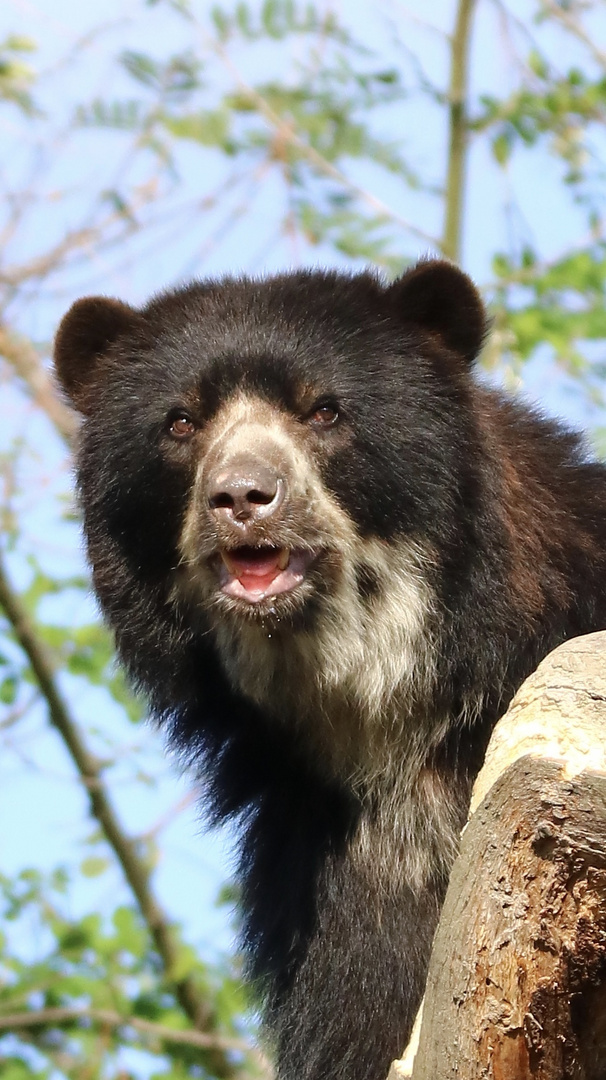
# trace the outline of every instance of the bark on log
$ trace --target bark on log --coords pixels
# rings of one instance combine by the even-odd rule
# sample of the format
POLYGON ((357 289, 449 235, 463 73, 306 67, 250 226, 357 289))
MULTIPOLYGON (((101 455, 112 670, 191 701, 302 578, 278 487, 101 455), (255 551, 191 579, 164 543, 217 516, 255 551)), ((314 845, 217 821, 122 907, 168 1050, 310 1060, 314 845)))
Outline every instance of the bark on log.
MULTIPOLYGON (((433 948, 412 1078, 420 1080, 606 1080, 606 666, 606 632, 572 640, 553 652, 524 685, 496 729, 474 792, 470 820, 464 832, 433 948)), ((407 1067, 394 1063, 393 1075, 411 1075, 410 1053, 407 1067)))

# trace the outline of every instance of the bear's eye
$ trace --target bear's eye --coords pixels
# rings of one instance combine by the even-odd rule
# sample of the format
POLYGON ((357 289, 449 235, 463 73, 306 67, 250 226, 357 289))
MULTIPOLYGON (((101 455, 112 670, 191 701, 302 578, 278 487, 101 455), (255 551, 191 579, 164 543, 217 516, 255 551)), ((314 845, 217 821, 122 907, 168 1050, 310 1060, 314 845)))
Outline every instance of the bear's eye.
POLYGON ((193 422, 186 413, 174 414, 170 420, 168 429, 171 436, 178 440, 184 440, 190 438, 195 432, 195 426, 193 422))
POLYGON ((325 403, 315 407, 309 418, 309 422, 311 426, 317 429, 327 428, 334 425, 337 421, 339 417, 339 411, 336 404, 325 403))

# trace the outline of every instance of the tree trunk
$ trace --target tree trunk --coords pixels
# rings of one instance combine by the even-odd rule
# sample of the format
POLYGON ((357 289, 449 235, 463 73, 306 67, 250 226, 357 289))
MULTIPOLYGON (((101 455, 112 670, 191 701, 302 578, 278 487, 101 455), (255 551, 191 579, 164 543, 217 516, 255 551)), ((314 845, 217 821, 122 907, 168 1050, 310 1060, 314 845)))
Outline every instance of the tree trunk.
POLYGON ((392 1070, 394 1076, 409 1075, 420 1080, 606 1080, 606 664, 606 632, 569 641, 553 652, 524 684, 493 734, 485 765, 475 786, 469 822, 463 833, 460 854, 454 866, 432 954, 418 1044, 392 1070))

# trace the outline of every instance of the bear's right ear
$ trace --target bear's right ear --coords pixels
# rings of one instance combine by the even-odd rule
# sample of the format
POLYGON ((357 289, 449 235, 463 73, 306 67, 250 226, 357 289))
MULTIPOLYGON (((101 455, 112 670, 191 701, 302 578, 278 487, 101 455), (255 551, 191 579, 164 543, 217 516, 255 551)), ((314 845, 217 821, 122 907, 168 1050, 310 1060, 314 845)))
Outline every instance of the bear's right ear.
POLYGON ((117 300, 103 297, 88 297, 76 301, 61 321, 56 335, 54 347, 54 365, 59 382, 74 407, 83 414, 87 414, 90 404, 90 391, 98 378, 100 363, 112 345, 124 334, 134 329, 140 322, 141 316, 135 309, 117 300))
POLYGON ((427 259, 419 262, 388 287, 387 294, 393 309, 400 319, 416 325, 441 340, 448 349, 462 356, 467 364, 471 365, 478 355, 486 337, 488 326, 486 311, 477 289, 469 277, 453 264, 444 260, 427 259))

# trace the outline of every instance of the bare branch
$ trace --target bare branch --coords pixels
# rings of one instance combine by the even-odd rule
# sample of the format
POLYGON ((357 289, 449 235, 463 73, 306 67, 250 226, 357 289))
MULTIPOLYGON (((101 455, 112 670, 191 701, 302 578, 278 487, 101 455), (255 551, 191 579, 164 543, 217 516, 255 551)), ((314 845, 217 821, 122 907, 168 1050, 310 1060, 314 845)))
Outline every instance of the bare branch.
POLYGON ((156 839, 161 832, 166 828, 190 806, 195 802, 200 793, 194 787, 185 793, 178 801, 151 826, 139 835, 139 841, 148 843, 156 839))
POLYGON ((125 1016, 111 1010, 94 1008, 70 1007, 57 1007, 23 1011, 0 1016, 0 1031, 16 1031, 33 1027, 68 1024, 74 1021, 87 1020, 93 1023, 115 1027, 129 1027, 166 1042, 202 1048, 247 1053, 251 1050, 244 1040, 216 1035, 193 1030, 180 1030, 129 1015, 125 1016))
POLYGON ((39 355, 32 343, 27 338, 14 334, 4 325, 0 324, 0 355, 4 356, 28 389, 36 403, 41 407, 66 442, 70 443, 74 438, 77 428, 77 421, 74 413, 62 403, 50 376, 43 366, 39 355))
POLYGON ((594 59, 601 67, 606 69, 606 52, 598 47, 582 25, 564 5, 560 6, 551 0, 542 0, 542 7, 544 11, 557 21, 586 47, 594 59))
POLYGON ((0 271, 0 282, 13 288, 30 279, 44 276, 63 263, 65 257, 74 250, 93 243, 97 238, 97 231, 93 229, 84 229, 67 233, 63 240, 48 252, 14 268, 9 267, 5 270, 0 271))

